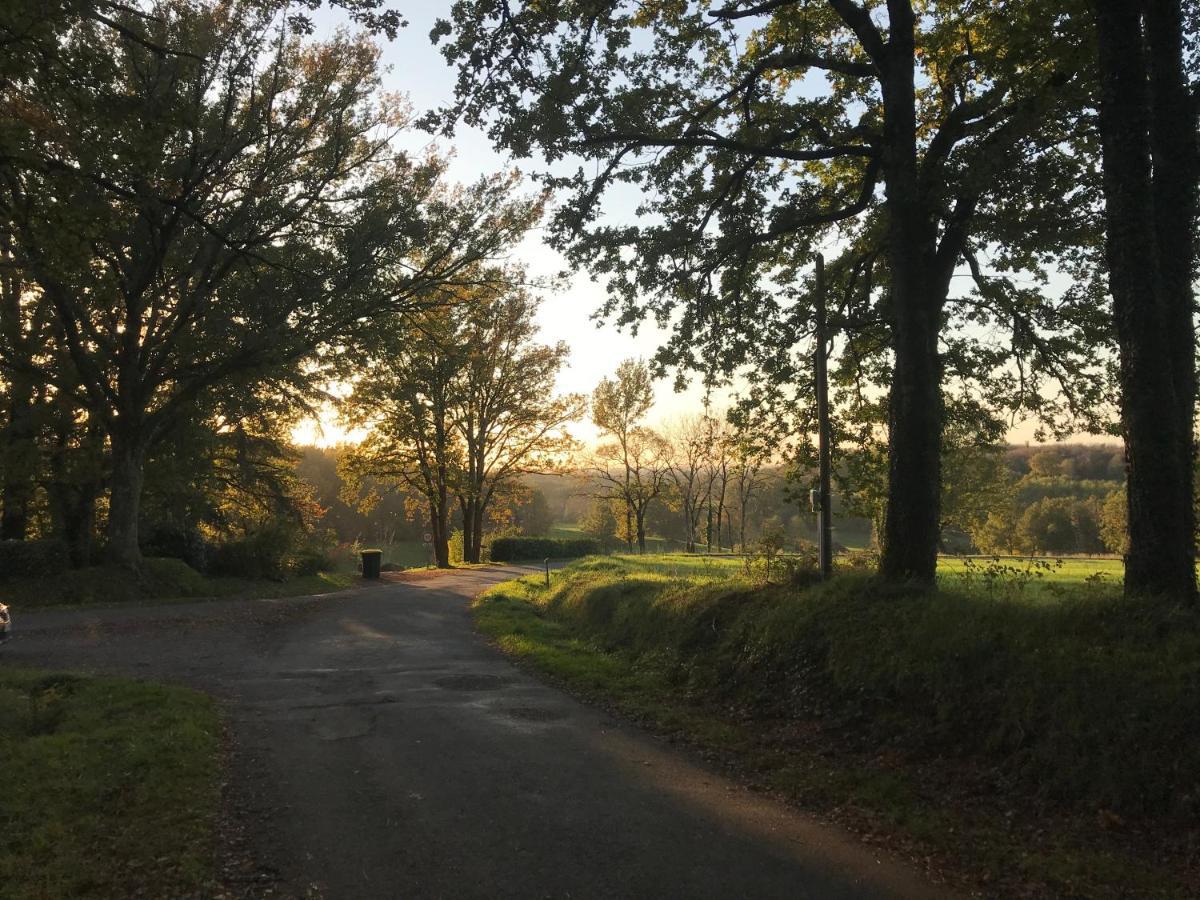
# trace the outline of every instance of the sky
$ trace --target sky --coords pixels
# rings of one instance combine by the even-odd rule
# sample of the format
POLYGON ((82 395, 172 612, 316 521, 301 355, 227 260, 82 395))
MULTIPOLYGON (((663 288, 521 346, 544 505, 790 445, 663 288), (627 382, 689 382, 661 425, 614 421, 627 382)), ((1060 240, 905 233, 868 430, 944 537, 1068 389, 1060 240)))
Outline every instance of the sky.
MULTIPOLYGON (((558 377, 558 391, 589 394, 602 378, 612 374, 622 359, 652 357, 666 335, 649 323, 643 324, 636 336, 594 321, 593 315, 606 298, 604 288, 585 273, 572 273, 561 290, 545 293, 538 317, 542 341, 549 344, 565 341, 571 350, 569 362, 558 377)), ((450 1, 423 0, 400 7, 409 23, 391 42, 381 37, 384 90, 407 95, 417 115, 452 101, 455 74, 428 38, 436 18, 444 16, 450 1)), ((470 182, 487 173, 518 169, 529 172, 529 166, 497 153, 483 132, 460 125, 452 140, 437 139, 416 130, 404 142, 414 152, 432 144, 450 158, 449 176, 453 181, 470 182)), ((678 394, 670 377, 657 382, 652 419, 663 422, 700 409, 703 391, 696 385, 678 394)), ((556 276, 566 268, 563 258, 544 243, 540 232, 534 231, 514 251, 515 260, 524 264, 533 276, 556 276)), ((332 410, 326 410, 319 420, 304 421, 292 434, 297 443, 328 445, 361 438, 361 433, 347 432, 340 427, 332 410)), ((345 20, 341 15, 323 8, 314 16, 318 37, 327 37, 345 20)), ((1033 441, 1033 425, 1017 424, 1007 436, 1013 444, 1033 441)), ((589 421, 574 426, 571 433, 588 442, 598 435, 589 421)))
MULTIPOLYGON (((637 336, 594 322, 593 315, 606 298, 603 286, 592 281, 586 272, 569 276, 561 291, 546 292, 537 318, 543 343, 566 342, 571 350, 569 363, 558 376, 558 391, 590 394, 602 377, 610 376, 624 358, 651 358, 665 335, 651 324, 642 325, 637 336)), ((401 10, 410 24, 391 41, 381 38, 385 90, 407 94, 416 115, 453 100, 454 73, 427 37, 437 17, 444 15, 449 3, 426 1, 406 4, 401 10)), ((481 131, 460 125, 452 141, 435 139, 421 131, 411 134, 413 151, 431 144, 450 157, 449 178, 459 182, 474 182, 481 174, 528 168, 497 152, 481 131)), ((515 249, 514 258, 526 265, 532 276, 556 276, 567 267, 562 257, 543 242, 540 231, 534 231, 515 249)), ((699 409, 703 393, 698 387, 677 395, 669 378, 656 383, 654 419, 665 420, 699 409)), ((319 422, 305 421, 293 434, 298 443, 333 444, 360 436, 340 429, 333 414, 327 411, 319 422)), ((323 9, 315 18, 318 37, 330 35, 342 18, 323 9)), ((596 431, 589 421, 574 426, 572 433, 585 440, 595 439, 596 431)))

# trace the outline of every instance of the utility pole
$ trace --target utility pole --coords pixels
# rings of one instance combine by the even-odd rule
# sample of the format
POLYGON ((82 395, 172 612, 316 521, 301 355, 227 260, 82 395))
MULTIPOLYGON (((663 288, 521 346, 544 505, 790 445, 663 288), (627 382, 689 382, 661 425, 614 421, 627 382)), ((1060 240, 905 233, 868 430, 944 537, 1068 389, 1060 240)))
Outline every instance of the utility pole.
POLYGON ((815 338, 815 355, 814 368, 816 384, 818 428, 818 472, 819 559, 822 578, 828 580, 832 574, 831 479, 831 433, 828 393, 825 279, 823 254, 816 255, 815 338))

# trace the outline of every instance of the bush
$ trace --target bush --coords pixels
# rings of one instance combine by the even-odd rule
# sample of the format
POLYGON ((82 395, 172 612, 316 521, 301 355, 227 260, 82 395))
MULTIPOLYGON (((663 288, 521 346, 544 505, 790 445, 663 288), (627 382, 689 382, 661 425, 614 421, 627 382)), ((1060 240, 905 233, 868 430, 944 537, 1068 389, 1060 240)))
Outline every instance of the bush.
POLYGON ((312 549, 305 549, 296 554, 291 560, 289 567, 291 574, 298 576, 313 576, 325 571, 330 571, 335 567, 335 563, 327 555, 312 549))
POLYGON ((0 578, 41 576, 53 574, 71 566, 69 549, 65 543, 58 540, 47 540, 8 540, 0 541, 0 578))
POLYGON ((166 523, 158 523, 143 528, 140 543, 142 554, 147 557, 170 558, 184 561, 192 568, 202 572, 207 568, 211 546, 197 530, 166 523))
POLYGON ((567 559, 599 554, 601 550, 599 542, 593 539, 561 539, 526 537, 500 537, 491 541, 489 545, 490 560, 496 562, 507 562, 542 559, 567 559))
POLYGON ((213 575, 228 577, 257 578, 281 580, 289 574, 295 540, 293 530, 277 525, 269 525, 238 539, 230 540, 215 546, 210 556, 208 572, 213 575))

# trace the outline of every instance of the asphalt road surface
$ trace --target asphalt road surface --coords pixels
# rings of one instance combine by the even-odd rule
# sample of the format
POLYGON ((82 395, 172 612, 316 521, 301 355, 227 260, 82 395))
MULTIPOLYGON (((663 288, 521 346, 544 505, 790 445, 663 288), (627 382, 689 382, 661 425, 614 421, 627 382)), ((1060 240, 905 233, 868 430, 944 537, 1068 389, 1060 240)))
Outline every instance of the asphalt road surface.
POLYGON ((515 567, 452 572, 314 598, 273 601, 229 601, 111 610, 14 613, 17 637, 0 652, 0 661, 155 677, 200 687, 220 697, 230 724, 231 749, 226 876, 232 892, 247 896, 303 896, 353 900, 378 898, 838 898, 940 896, 919 875, 771 800, 730 782, 689 755, 591 708, 516 668, 472 630, 467 604, 480 589, 520 573, 515 567))

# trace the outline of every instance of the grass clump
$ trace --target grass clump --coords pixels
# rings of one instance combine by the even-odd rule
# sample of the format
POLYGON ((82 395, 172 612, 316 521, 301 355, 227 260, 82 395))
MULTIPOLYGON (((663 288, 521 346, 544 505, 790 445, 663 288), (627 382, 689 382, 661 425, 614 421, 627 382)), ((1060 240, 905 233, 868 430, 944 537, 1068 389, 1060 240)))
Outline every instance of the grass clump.
POLYGON ((1200 621, 1190 610, 1125 602, 1115 592, 1083 584, 1050 592, 953 583, 935 592, 883 587, 867 575, 847 575, 805 588, 753 584, 729 569, 703 574, 681 570, 675 560, 585 560, 556 574, 549 589, 535 578, 499 586, 478 600, 477 624, 506 648, 589 692, 683 730, 740 755, 772 784, 819 807, 852 804, 921 840, 953 845, 974 834, 976 859, 1056 887, 1053 893, 1114 896, 1172 890, 1171 881, 1121 838, 1128 819, 1143 836, 1158 829, 1193 839, 1200 799, 1200 621), (1023 844, 1010 818, 1016 806, 1032 822, 1044 816, 1071 822, 1054 842, 1023 844), (929 795, 930 774, 939 793, 967 797, 971 813, 929 795), (1081 872, 1122 872, 1084 885, 1081 872))
POLYGON ((50 897, 184 896, 212 884, 215 862, 215 839, 219 797, 219 721, 214 702, 204 695, 186 689, 113 678, 94 678, 21 669, 0 669, 0 754, 4 784, 0 796, 0 895, 15 900, 50 897))

